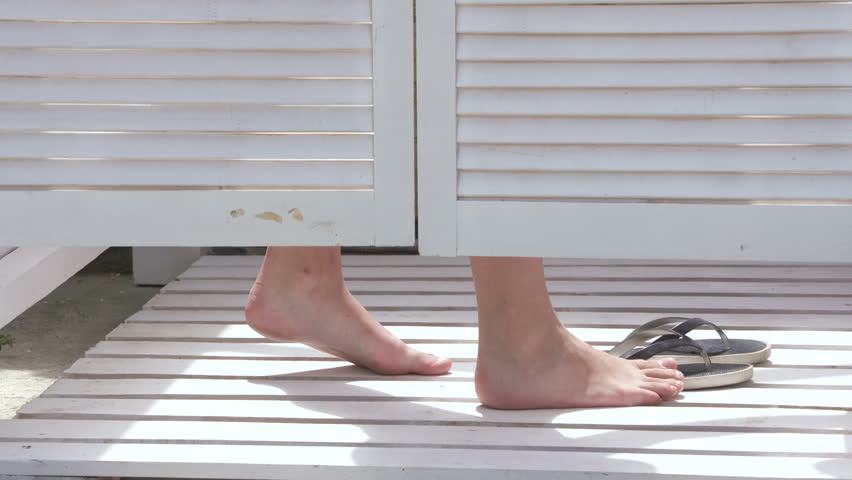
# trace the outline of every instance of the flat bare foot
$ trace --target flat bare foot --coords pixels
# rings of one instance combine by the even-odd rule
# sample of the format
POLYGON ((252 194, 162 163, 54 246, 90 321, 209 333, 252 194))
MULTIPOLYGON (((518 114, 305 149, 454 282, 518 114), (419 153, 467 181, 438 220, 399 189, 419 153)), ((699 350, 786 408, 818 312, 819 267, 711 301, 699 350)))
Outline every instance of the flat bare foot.
POLYGON ((246 310, 246 317, 249 325, 260 334, 275 341, 296 341, 331 354, 378 373, 389 375, 398 375, 412 373, 426 375, 440 375, 449 372, 451 364, 449 359, 430 355, 411 348, 379 324, 348 291, 344 286, 332 283, 328 285, 302 282, 296 285, 265 284, 260 278, 251 290, 246 310))
POLYGON ((513 342, 512 346, 500 341, 490 343, 480 338, 479 357, 476 372, 476 389, 479 399, 485 406, 501 409, 600 407, 651 405, 674 398, 683 388, 683 374, 676 369, 676 363, 673 359, 628 361, 600 351, 578 339, 560 325, 547 335, 539 336, 537 341, 513 342))

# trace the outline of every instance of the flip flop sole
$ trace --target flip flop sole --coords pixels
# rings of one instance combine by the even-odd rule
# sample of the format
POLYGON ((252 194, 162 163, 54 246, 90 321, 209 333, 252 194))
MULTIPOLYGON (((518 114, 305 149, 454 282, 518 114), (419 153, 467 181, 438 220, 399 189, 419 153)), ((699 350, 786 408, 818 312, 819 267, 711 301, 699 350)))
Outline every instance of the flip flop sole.
POLYGON ((691 364, 679 365, 678 368, 685 376, 684 383, 684 390, 694 390, 726 386, 738 384, 750 380, 753 376, 753 366, 749 365, 717 363, 713 363, 709 371, 703 369, 706 367, 702 364, 691 364))
MULTIPOLYGON (((771 354, 771 345, 766 344, 763 348, 757 351, 740 353, 726 354, 710 355, 711 360, 714 362, 733 364, 757 364, 762 363, 768 360, 771 354)), ((685 355, 681 353, 671 351, 658 354, 652 358, 673 358, 679 363, 703 363, 702 357, 695 355, 685 355)))

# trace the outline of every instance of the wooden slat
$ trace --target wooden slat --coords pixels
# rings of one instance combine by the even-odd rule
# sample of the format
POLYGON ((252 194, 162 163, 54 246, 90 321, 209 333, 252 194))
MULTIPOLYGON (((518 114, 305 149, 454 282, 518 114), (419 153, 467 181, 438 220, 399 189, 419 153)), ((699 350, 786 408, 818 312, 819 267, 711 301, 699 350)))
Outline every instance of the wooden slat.
POLYGON ((589 199, 624 198, 685 199, 689 198, 726 200, 773 199, 826 199, 844 201, 852 200, 852 171, 821 174, 690 173, 676 172, 635 172, 613 173, 589 172, 539 172, 535 173, 512 171, 461 171, 459 173, 458 193, 460 198, 540 198, 545 199, 576 198, 589 199))
POLYGON ((143 2, 128 0, 76 0, 72 2, 64 0, 42 0, 22 3, 15 0, 0 0, 0 18, 28 20, 122 21, 189 22, 370 22, 370 0, 326 0, 319 2, 308 0, 292 0, 285 2, 274 0, 255 0, 249 3, 239 0, 217 0, 214 5, 204 0, 154 0, 143 2))
POLYGON ((458 140, 463 143, 552 144, 584 143, 589 144, 619 143, 626 144, 852 144, 852 118, 834 119, 787 118, 685 119, 605 118, 463 117, 459 119, 458 140))
POLYGON ((484 170, 567 171, 600 171, 625 172, 659 171, 678 172, 691 171, 720 172, 809 172, 848 171, 852 148, 844 146, 827 147, 823 146, 685 146, 669 145, 661 146, 639 145, 622 146, 616 145, 489 145, 463 144, 459 147, 459 169, 484 170))
MULTIPOLYGON (((429 267, 452 266, 468 266, 469 262, 467 257, 429 257, 407 254, 381 255, 348 254, 342 257, 342 264, 349 267, 366 266, 385 268, 404 266, 409 267, 420 266, 429 267)), ((794 263, 738 262, 725 264, 718 262, 703 262, 699 261, 683 262, 668 260, 649 261, 645 260, 624 260, 616 261, 600 259, 544 258, 544 263, 549 266, 570 266, 574 265, 607 266, 712 266, 720 267, 725 266, 733 267, 760 266, 766 267, 801 266, 794 263)), ((207 266, 211 267, 226 266, 260 266, 265 258, 261 255, 209 255, 203 256, 197 260, 194 266, 207 266)), ((828 269, 852 266, 839 263, 810 265, 828 269)))
POLYGON ((111 158, 166 159, 187 158, 191 159, 280 158, 285 155, 289 158, 353 158, 372 159, 372 134, 292 134, 288 135, 268 134, 227 134, 184 132, 160 133, 42 133, 28 133, 0 132, 0 142, 3 146, 3 155, 7 158, 111 158))
MULTIPOLYGON (((737 297, 748 296, 770 296, 783 295, 792 297, 825 296, 852 297, 852 282, 822 283, 768 282, 706 282, 684 281, 654 282, 606 281, 595 282, 563 280, 548 281, 550 295, 628 294, 657 296, 662 295, 717 296, 728 295, 737 297)), ((445 281, 435 280, 350 280, 346 283, 350 291, 356 294, 383 293, 474 293, 474 283, 470 280, 445 281)), ((237 280, 202 280, 185 279, 172 282, 160 291, 167 293, 214 293, 247 294, 254 283, 251 279, 237 280)))
MULTIPOLYGON (((463 401, 478 402, 473 383, 455 381, 360 380, 346 382, 321 380, 304 381, 261 380, 148 379, 102 380, 94 379, 64 379, 56 382, 43 394, 43 398, 87 397, 92 398, 185 399, 241 399, 292 400, 307 399, 395 401, 463 401)), ((684 392, 677 403, 701 405, 764 406, 849 409, 849 390, 829 387, 799 388, 793 385, 788 387, 758 388, 740 387, 732 389, 699 390, 684 392)))
MULTIPOLYGON (((120 325, 105 337, 110 340, 214 341, 222 343, 231 342, 266 342, 265 339, 246 325, 227 325, 171 324, 161 325, 136 323, 120 325)), ((806 329, 764 330, 738 330, 731 338, 752 338, 778 345, 801 345, 842 347, 852 345, 852 331, 811 331, 806 329)), ((390 332, 407 341, 420 341, 427 340, 431 342, 450 341, 475 342, 478 336, 477 327, 460 326, 452 328, 439 326, 387 326, 390 332)), ((588 342, 601 342, 614 343, 622 340, 630 331, 629 329, 611 328, 584 328, 572 328, 573 334, 588 342)), ((711 330, 696 330, 689 335, 694 338, 718 338, 718 334, 711 330)))
POLYGON ((368 105, 372 103, 372 83, 370 79, 294 79, 272 80, 228 79, 121 79, 99 78, 19 78, 0 76, 0 101, 9 102, 98 103, 229 103, 309 105, 313 104, 368 105))
POLYGON ((33 76, 91 76, 114 77, 134 76, 149 77, 224 77, 228 78, 301 77, 369 77, 371 73, 369 52, 236 52, 178 51, 66 49, 0 49, 0 75, 33 76))
POLYGON ((479 426, 526 425, 533 427, 600 428, 619 427, 627 431, 634 427, 653 427, 670 431, 783 431, 852 433, 852 420, 846 412, 839 410, 828 410, 768 408, 762 409, 734 407, 720 408, 672 404, 652 407, 628 407, 613 409, 577 409, 510 411, 483 408, 472 402, 385 402, 377 409, 375 403, 362 401, 308 400, 301 401, 239 400, 141 400, 137 399, 37 398, 19 410, 20 417, 30 419, 78 419, 169 420, 252 421, 263 419, 272 422, 296 422, 300 421, 362 423, 381 421, 408 422, 415 417, 425 424, 447 424, 479 426))
MULTIPOLYGON (((766 89, 603 89, 466 89, 459 90, 457 114, 462 115, 605 115, 676 116, 771 115, 848 115, 852 108, 852 88, 766 89)), ((689 156, 682 161, 690 161, 689 156)))
POLYGON ((312 188, 371 188, 373 184, 373 163, 369 161, 277 161, 225 160, 221 161, 201 160, 164 161, 148 160, 40 160, 36 159, 18 160, 0 160, 0 169, 3 173, 0 179, 0 186, 29 185, 124 185, 156 185, 170 187, 178 183, 185 186, 224 185, 235 186, 239 185, 312 188))
MULTIPOLYGON (((544 5, 594 5, 599 3, 588 0, 456 0, 457 5, 471 5, 482 6, 505 5, 515 6, 544 5)), ((627 4, 652 5, 667 4, 671 3, 678 4, 682 4, 684 0, 619 0, 618 5, 627 4)), ((766 0, 738 0, 736 3, 729 0, 702 0, 700 4, 727 3, 745 4, 756 3, 767 3, 766 0)), ((773 0, 773 3, 800 3, 804 0, 773 0)), ((808 3, 830 2, 834 2, 837 0, 808 0, 808 3)))
MULTIPOLYGON (((125 356, 133 354, 136 358, 120 358, 122 345, 99 345, 97 353, 91 352, 91 356, 77 361, 64 373, 69 378, 127 378, 131 377, 164 378, 174 377, 189 378, 253 378, 273 376, 284 378, 310 378, 333 377, 365 378, 368 373, 345 362, 334 362, 333 357, 323 352, 309 350, 293 344, 282 345, 278 359, 244 359, 234 356, 230 358, 205 358, 204 353, 209 352, 211 357, 216 354, 217 347, 192 344, 196 358, 189 359, 167 358, 142 358, 145 344, 135 343, 127 349, 125 356), (115 357, 106 357, 108 350, 118 352, 115 357)), ((816 370, 795 370, 807 367, 833 366, 827 369, 835 382, 841 377, 848 379, 852 368, 849 352, 844 350, 817 350, 776 348, 772 353, 771 361, 764 366, 775 368, 783 367, 784 372, 764 371, 757 377, 757 381, 772 383, 782 380, 789 380, 790 376, 811 374, 816 370), (772 375, 788 375, 779 379, 772 375)), ((440 378, 473 378, 477 346, 468 344, 417 344, 417 349, 436 355, 447 356, 457 361, 449 374, 440 378)), ((170 345, 171 350, 162 349, 164 355, 179 356, 184 342, 179 345, 170 345)), ((265 345, 266 350, 272 353, 276 350, 265 345)), ((611 347, 597 345, 600 349, 605 350, 611 347)), ((222 352, 237 355, 241 352, 222 352)), ((427 381, 435 377, 421 379, 427 381)))
POLYGON ((458 39, 458 59, 463 61, 474 60, 520 60, 525 61, 540 60, 545 61, 568 60, 644 60, 648 61, 711 60, 803 60, 852 59, 852 33, 826 33, 749 35, 628 35, 614 36, 592 35, 585 36, 571 35, 460 35, 458 39))
POLYGON ((852 61, 823 62, 819 61, 800 61, 796 62, 682 62, 678 63, 628 62, 460 62, 458 66, 458 87, 489 87, 552 88, 575 87, 591 88, 654 87, 658 88, 691 87, 852 87, 852 61))
POLYGON ((647 480, 659 475, 685 476, 698 471, 710 478, 726 478, 734 472, 758 471, 767 478, 832 478, 822 471, 820 465, 843 471, 852 467, 852 460, 821 457, 682 455, 631 453, 572 452, 568 457, 565 452, 513 451, 511 455, 498 451, 459 449, 424 450, 419 448, 330 447, 296 446, 284 448, 276 446, 168 445, 100 445, 72 444, 60 449, 56 443, 35 443, 22 450, 23 443, 0 444, 0 458, 12 474, 23 471, 57 475, 71 468, 97 476, 118 476, 128 472, 168 478, 192 475, 245 479, 275 479, 287 476, 309 479, 327 478, 345 473, 350 479, 390 479, 404 474, 457 479, 490 478, 497 472, 505 478, 548 479, 574 472, 586 478, 618 480, 632 479, 647 480), (34 459, 40 460, 38 466, 32 466, 34 459))
POLYGON ((698 438, 691 432, 625 431, 610 429, 588 429, 501 427, 501 436, 495 436, 493 428, 425 425, 384 425, 266 424, 255 422, 230 422, 224 432, 221 425, 208 422, 169 422, 159 421, 139 423, 120 421, 74 421, 27 420, 16 422, 5 421, 0 424, 9 427, 8 438, 19 441, 89 441, 111 443, 118 437, 124 443, 241 444, 269 445, 308 444, 316 445, 343 444, 370 446, 393 445, 430 448, 452 446, 458 448, 507 447, 511 448, 607 450, 615 448, 633 448, 641 437, 645 442, 645 450, 662 453, 674 450, 689 450, 699 452, 717 452, 832 455, 845 453, 845 442, 852 440, 852 435, 832 434, 809 434, 806 447, 798 445, 801 435, 793 433, 728 433, 708 439, 698 438), (776 444, 786 445, 781 450, 774 448, 776 444))
POLYGON ((193 131, 259 132, 372 132, 372 113, 370 107, 311 107, 236 105, 79 105, 45 105, 32 103, 5 105, 0 110, 0 130, 123 131, 193 131))
MULTIPOLYGON (((852 313, 852 297, 737 297, 675 296, 634 294, 621 296, 556 296, 551 299, 555 309, 588 309, 605 305, 610 308, 628 308, 646 309, 650 308, 712 311, 717 310, 750 311, 764 311, 768 310, 852 313)), ((445 310, 463 308, 472 309, 476 307, 476 298, 473 294, 461 295, 422 295, 415 293, 403 293, 392 295, 367 294, 358 295, 359 300, 366 308, 429 309, 445 310)), ((163 309, 243 309, 248 297, 245 293, 231 294, 211 294, 162 294, 151 299, 145 308, 163 309)))
MULTIPOLYGON (((833 315, 777 312, 761 313, 747 312, 749 313, 715 313, 711 315, 699 314, 728 329, 793 328, 798 328, 806 324, 812 329, 833 330, 846 330, 852 323, 852 315, 832 314, 833 315)), ((597 309, 589 312, 573 311, 561 311, 556 313, 566 326, 596 326, 600 327, 617 326, 628 328, 634 328, 647 321, 666 316, 697 316, 689 312, 630 311, 625 309, 613 312, 608 312, 597 309)), ((128 319, 128 323, 174 323, 241 324, 245 322, 244 312, 237 310, 143 310, 133 315, 128 319)), ((477 312, 463 310, 449 311, 421 310, 399 311, 378 311, 370 312, 380 323, 394 325, 404 324, 409 325, 427 324, 434 325, 475 325, 477 321, 477 312)))
POLYGON ((847 30, 852 20, 852 6, 847 3, 831 3, 815 2, 786 4, 785 3, 732 3, 716 5, 699 4, 659 5, 555 5, 521 4, 509 6, 459 6, 457 28, 460 33, 593 33, 715 33, 762 32, 840 31, 847 30))
MULTIPOLYGON (((729 265, 720 266, 706 265, 683 267, 660 266, 652 267, 639 265, 611 267, 578 265, 546 267, 545 272, 548 279, 641 279, 654 280, 673 279, 680 280, 695 279, 699 281, 720 280, 742 281, 747 280, 786 280, 807 281, 811 280, 852 281, 852 267, 825 268, 810 266, 733 267, 729 265)), ((397 279, 456 278, 467 279, 471 277, 470 268, 463 266, 445 266, 425 268, 410 267, 376 268, 354 266, 344 268, 344 274, 350 279, 397 279)), ((258 267, 214 267, 210 268, 192 267, 179 277, 182 279, 231 279, 248 278, 253 279, 257 276, 258 267)))
POLYGON ((49 48, 53 47, 78 48, 139 48, 253 50, 284 50, 296 48, 307 50, 328 49, 371 49, 370 24, 325 24, 173 23, 101 23, 79 22, 28 22, 0 21, 0 44, 9 47, 28 47, 49 48))

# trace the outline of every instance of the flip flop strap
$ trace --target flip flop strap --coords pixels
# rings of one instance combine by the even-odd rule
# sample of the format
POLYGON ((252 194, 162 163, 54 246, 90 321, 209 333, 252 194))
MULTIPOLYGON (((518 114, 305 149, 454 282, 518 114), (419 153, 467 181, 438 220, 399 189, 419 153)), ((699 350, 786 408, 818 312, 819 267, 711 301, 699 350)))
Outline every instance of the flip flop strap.
POLYGON ((652 328, 641 330, 637 329, 630 333, 623 341, 619 343, 608 352, 611 354, 620 357, 627 353, 632 351, 637 347, 646 344, 649 339, 666 336, 672 338, 680 338, 684 336, 671 329, 652 328))
POLYGON ((703 347, 695 342, 687 336, 682 336, 684 337, 658 341, 627 356, 624 358, 631 359, 637 359, 646 360, 656 355, 667 351, 674 348, 684 348, 695 352, 700 355, 704 363, 706 371, 711 368, 711 361, 709 356, 703 347))
POLYGON ((690 320, 690 318, 684 317, 664 317, 653 320, 647 322, 633 330, 629 336, 641 331, 652 329, 656 329, 664 327, 670 325, 675 325, 680 324, 686 321, 690 320))
POLYGON ((696 328, 703 326, 707 326, 711 327, 717 332, 723 343, 724 349, 718 352, 711 352, 715 354, 723 353, 731 349, 730 341, 724 331, 712 322, 699 318, 692 318, 684 321, 671 329, 680 335, 670 335, 662 336, 656 341, 661 341, 679 338, 686 335, 696 328))

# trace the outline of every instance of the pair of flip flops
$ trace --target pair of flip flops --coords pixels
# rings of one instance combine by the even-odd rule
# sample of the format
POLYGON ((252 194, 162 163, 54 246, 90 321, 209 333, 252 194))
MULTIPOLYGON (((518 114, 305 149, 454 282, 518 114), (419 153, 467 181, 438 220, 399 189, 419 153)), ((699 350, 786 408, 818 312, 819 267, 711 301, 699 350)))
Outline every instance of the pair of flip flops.
POLYGON ((649 359, 653 357, 670 357, 678 361, 678 368, 684 375, 684 390, 691 390, 717 387, 737 384, 750 380, 753 375, 753 365, 767 360, 771 352, 771 345, 761 341, 741 339, 730 339, 724 331, 714 324, 701 318, 665 317, 648 322, 632 332, 608 353, 627 359, 649 359), (687 334, 700 327, 708 327, 713 329, 719 334, 719 339, 705 339, 693 340, 687 334))

